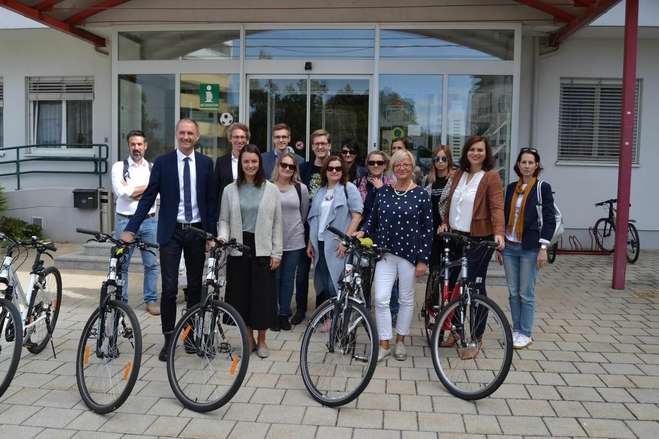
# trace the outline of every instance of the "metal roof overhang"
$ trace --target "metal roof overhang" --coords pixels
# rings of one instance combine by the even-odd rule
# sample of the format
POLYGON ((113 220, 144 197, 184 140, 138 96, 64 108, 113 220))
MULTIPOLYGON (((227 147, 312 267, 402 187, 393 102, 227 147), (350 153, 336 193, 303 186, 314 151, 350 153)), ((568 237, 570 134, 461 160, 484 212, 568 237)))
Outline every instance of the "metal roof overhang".
POLYGON ((262 0, 247 0, 241 4, 231 0, 199 0, 182 4, 178 1, 170 0, 0 0, 1 6, 55 29, 59 30, 88 42, 99 48, 107 46, 105 38, 86 29, 90 25, 193 23, 260 22, 347 22, 351 23, 368 22, 499 22, 533 24, 547 24, 553 31, 550 36, 550 43, 556 46, 617 4, 621 0, 414 0, 410 2, 402 2, 395 0, 368 0, 358 4, 349 0, 286 0, 274 3, 262 0))

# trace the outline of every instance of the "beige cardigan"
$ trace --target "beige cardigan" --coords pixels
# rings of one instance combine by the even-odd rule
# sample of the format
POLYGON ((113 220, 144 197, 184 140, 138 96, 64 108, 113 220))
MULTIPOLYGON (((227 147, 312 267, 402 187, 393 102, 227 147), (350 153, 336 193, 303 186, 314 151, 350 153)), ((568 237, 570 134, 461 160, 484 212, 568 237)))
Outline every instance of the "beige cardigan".
MULTIPOLYGON (((283 251, 283 236, 280 191, 272 182, 264 181, 265 186, 261 202, 258 209, 255 232, 255 243, 256 249, 252 249, 257 257, 266 256, 281 259, 283 251)), ((219 219, 218 238, 226 241, 233 239, 242 244, 242 220, 238 187, 235 182, 226 186, 223 192, 219 219)), ((240 256, 240 252, 233 250, 231 256, 240 256)))

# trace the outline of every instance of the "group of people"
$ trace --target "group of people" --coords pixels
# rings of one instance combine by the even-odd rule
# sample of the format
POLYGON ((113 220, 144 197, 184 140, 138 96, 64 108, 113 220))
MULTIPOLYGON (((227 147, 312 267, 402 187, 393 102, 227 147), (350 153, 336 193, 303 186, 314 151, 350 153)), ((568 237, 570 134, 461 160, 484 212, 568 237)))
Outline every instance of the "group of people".
MULTIPOLYGON (((379 361, 390 356, 402 361, 406 359, 405 337, 409 335, 414 312, 416 279, 438 264, 442 249, 438 233, 448 230, 479 240, 494 240, 497 244, 497 259, 503 261, 509 285, 515 347, 524 347, 531 343, 537 269, 547 261, 546 248, 553 230, 553 201, 550 184, 539 184, 540 159, 536 149, 521 149, 514 168, 520 180, 510 184, 504 192, 488 138, 474 135, 465 143, 459 162, 454 165, 450 148, 442 144, 433 150, 431 171, 420 183, 415 158, 406 139, 396 139, 392 144, 392 157, 382 151, 370 151, 362 168, 357 161, 357 145, 347 142, 341 146, 340 155, 332 155, 331 134, 320 128, 309 136, 315 159, 307 162, 290 148, 291 130, 285 123, 276 124, 272 130, 273 150, 265 153, 250 142, 249 127, 236 122, 227 129, 231 152, 213 161, 195 150, 200 134, 196 121, 182 118, 176 125, 176 150, 158 157, 151 166, 143 157, 148 146, 143 132, 133 130, 127 135, 129 158, 115 164, 112 171, 113 187, 117 196, 116 229, 122 240, 131 241, 136 234, 159 243, 162 292, 160 308, 156 303, 157 262, 143 253, 145 270, 144 299, 149 313, 161 315, 164 344, 159 356, 164 362, 175 324, 178 269, 181 253, 185 259, 188 308, 200 300, 204 255, 210 243, 189 228, 201 228, 225 241, 231 239, 248 246, 251 252, 232 251, 227 260, 226 301, 235 307, 247 323, 250 347, 261 359, 270 356, 266 338, 267 330, 289 330, 306 317, 310 267, 313 263, 316 306, 336 295, 346 250, 326 229, 330 225, 358 238, 367 235, 377 244, 390 250, 375 266, 373 285, 365 286, 369 306, 371 286, 380 344, 379 361), (537 209, 537 190, 541 190, 545 205, 537 209), (160 211, 156 221, 153 203, 160 197, 160 211), (295 287, 295 314, 291 309, 295 287), (544 218, 541 228, 538 215, 544 218)), ((485 281, 492 250, 480 247, 469 256, 469 271, 481 294, 486 294, 485 281)), ((470 359, 478 355, 480 344, 462 354, 470 359)), ((456 343, 449 337, 443 344, 456 343)), ((329 330, 329 320, 322 329, 329 330)))

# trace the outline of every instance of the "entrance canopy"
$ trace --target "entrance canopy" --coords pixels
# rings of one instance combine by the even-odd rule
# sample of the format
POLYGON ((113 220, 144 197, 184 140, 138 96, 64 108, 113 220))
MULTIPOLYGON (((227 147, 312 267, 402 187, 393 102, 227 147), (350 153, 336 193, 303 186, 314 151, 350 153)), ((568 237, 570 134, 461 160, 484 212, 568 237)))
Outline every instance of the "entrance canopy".
POLYGON ((370 0, 358 3, 350 0, 284 0, 276 2, 260 0, 248 0, 242 3, 231 0, 202 0, 183 3, 171 0, 0 0, 0 5, 36 21, 84 40, 100 48, 106 46, 106 40, 96 29, 105 26, 125 24, 155 24, 250 23, 293 23, 434 22, 483 22, 494 23, 498 22, 519 23, 541 28, 551 36, 551 43, 556 46, 579 29, 590 23, 621 0, 414 0, 410 2, 402 2, 398 0, 370 0))

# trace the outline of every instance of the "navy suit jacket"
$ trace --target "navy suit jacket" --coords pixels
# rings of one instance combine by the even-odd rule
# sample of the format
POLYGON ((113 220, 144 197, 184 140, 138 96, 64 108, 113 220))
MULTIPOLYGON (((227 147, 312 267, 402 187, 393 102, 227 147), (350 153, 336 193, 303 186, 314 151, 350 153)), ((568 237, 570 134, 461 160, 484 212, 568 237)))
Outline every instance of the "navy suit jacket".
POLYGON ((214 191, 216 195, 217 202, 216 205, 215 220, 217 221, 219 218, 220 205, 223 191, 226 186, 234 181, 232 167, 232 153, 230 152, 217 158, 215 166, 214 183, 214 191))
MULTIPOLYGON (((542 199, 543 203, 542 208, 543 226, 541 231, 538 215, 538 211, 537 182, 530 191, 528 196, 524 213, 524 219, 522 231, 522 248, 526 250, 537 250, 540 245, 540 238, 548 242, 551 239, 556 226, 553 192, 549 183, 543 180, 542 187, 542 199)), ((513 196, 517 182, 513 182, 508 185, 506 189, 504 211, 506 228, 508 223, 513 196)))
MULTIPOLYGON (((162 245, 168 243, 175 231, 180 199, 180 184, 178 178, 177 155, 175 150, 155 158, 148 185, 139 202, 135 213, 127 225, 125 231, 136 233, 156 199, 157 195, 160 194, 160 206, 157 235, 158 243, 162 245)), ((213 161, 208 157, 195 151, 196 189, 197 203, 204 230, 215 235, 217 234, 216 209, 216 195, 213 176, 213 161)))

